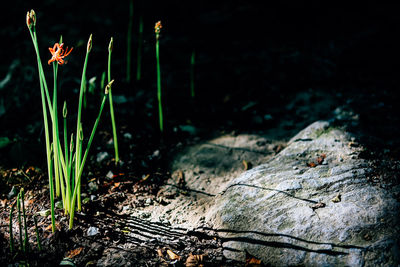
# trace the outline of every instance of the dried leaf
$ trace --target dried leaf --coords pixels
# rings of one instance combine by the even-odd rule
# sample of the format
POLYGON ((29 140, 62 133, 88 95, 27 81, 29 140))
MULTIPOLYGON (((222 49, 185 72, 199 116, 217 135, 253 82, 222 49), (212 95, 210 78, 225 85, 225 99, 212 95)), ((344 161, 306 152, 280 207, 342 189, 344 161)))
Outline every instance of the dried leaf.
POLYGON ((67 252, 65 257, 68 258, 72 258, 78 255, 83 251, 83 247, 79 247, 79 248, 74 249, 67 252))
POLYGON ((198 255, 194 255, 190 254, 187 259, 185 263, 185 266, 188 267, 203 267, 204 265, 204 259, 206 256, 206 254, 198 255))
POLYGON ((162 258, 164 257, 161 249, 158 249, 157 252, 158 256, 162 258))
POLYGON ((111 189, 111 191, 112 191, 119 187, 120 186, 120 182, 116 182, 116 184, 115 182, 111 189))
POLYGON ((309 162, 308 164, 307 162, 307 166, 313 168, 317 166, 318 165, 313 162, 309 162))
POLYGON ((180 256, 175 253, 171 250, 170 251, 168 248, 167 253, 171 260, 180 260, 180 256))
POLYGON ((318 202, 318 203, 312 206, 310 206, 313 210, 314 211, 319 208, 323 208, 327 205, 326 204, 322 202, 318 202))
POLYGON ((252 164, 249 162, 245 160, 243 160, 242 163, 245 171, 246 171, 252 168, 252 164))
POLYGON ((246 259, 246 264, 248 265, 252 264, 253 265, 259 265, 261 264, 261 260, 259 259, 257 259, 253 257, 251 258, 247 260, 246 259))
POLYGON ((246 261, 245 265, 246 267, 249 266, 261 266, 261 264, 262 264, 260 259, 258 259, 250 254, 246 251, 246 261))
POLYGON ((150 176, 150 174, 147 174, 146 176, 139 181, 139 183, 146 181, 150 176))
POLYGON ((341 194, 339 193, 332 199, 331 200, 332 202, 337 203, 341 201, 341 194))
POLYGON ((1 206, 2 208, 6 206, 7 202, 7 199, 1 199, 0 202, 1 202, 1 206))

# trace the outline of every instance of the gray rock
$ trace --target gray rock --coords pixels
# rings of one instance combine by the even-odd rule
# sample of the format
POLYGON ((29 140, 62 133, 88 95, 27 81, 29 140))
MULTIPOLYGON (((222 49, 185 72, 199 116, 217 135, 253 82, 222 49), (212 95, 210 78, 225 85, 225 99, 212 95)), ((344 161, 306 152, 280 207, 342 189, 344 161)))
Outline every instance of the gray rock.
POLYGON ((99 234, 99 229, 96 227, 92 227, 94 226, 90 227, 89 228, 87 231, 87 236, 93 236, 99 234))
POLYGON ((223 191, 214 198, 213 203, 206 214, 206 219, 222 237, 225 257, 245 262, 245 251, 261 259, 263 263, 275 266, 302 265, 311 266, 396 266, 400 263, 398 242, 399 230, 399 203, 392 194, 367 182, 367 178, 369 171, 367 162, 356 157, 362 148, 348 146, 351 137, 342 130, 331 127, 328 122, 319 121, 312 124, 290 140, 287 147, 267 163, 250 170, 230 182, 223 191), (324 153, 326 165, 318 165, 314 168, 308 167, 306 163, 324 153), (341 193, 341 201, 336 203, 329 201, 341 193))
POLYGON ((106 152, 99 152, 97 155, 96 160, 98 163, 102 162, 104 160, 108 157, 109 157, 109 154, 106 152))

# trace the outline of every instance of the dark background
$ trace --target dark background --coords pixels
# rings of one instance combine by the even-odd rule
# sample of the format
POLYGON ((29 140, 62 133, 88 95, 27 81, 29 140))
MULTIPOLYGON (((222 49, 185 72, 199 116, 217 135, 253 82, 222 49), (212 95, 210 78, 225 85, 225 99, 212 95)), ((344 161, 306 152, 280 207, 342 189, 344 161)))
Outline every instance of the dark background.
MULTIPOLYGON (((47 61, 50 57, 48 50, 62 35, 66 46, 74 47, 66 65, 61 67, 59 77, 62 92, 60 98, 76 98, 83 62, 87 39, 93 32, 93 50, 89 60, 88 77, 98 76, 106 69, 108 43, 111 35, 114 39, 112 75, 115 80, 114 94, 130 98, 129 106, 119 110, 121 123, 149 129, 157 129, 154 23, 160 19, 163 24, 160 41, 160 51, 166 123, 168 131, 189 120, 213 131, 215 127, 248 131, 264 129, 274 125, 269 123, 255 124, 248 116, 272 114, 275 124, 285 113, 284 106, 296 93, 309 90, 329 92, 343 96, 343 101, 351 98, 352 107, 365 125, 366 135, 375 135, 392 145, 398 135, 398 91, 399 19, 397 6, 366 2, 356 5, 340 5, 335 2, 309 1, 305 4, 300 1, 284 1, 263 3, 254 1, 134 1, 134 19, 132 77, 135 78, 138 22, 140 14, 144 16, 144 42, 142 82, 125 82, 126 68, 126 39, 128 24, 129 1, 43 1, 39 4, 16 0, 10 3, 10 7, 2 11, 1 19, 0 80, 7 76, 14 61, 20 61, 12 72, 12 80, 0 91, 4 102, 5 112, 0 118, 2 136, 23 139, 28 133, 27 127, 41 121, 41 107, 34 51, 25 22, 26 12, 32 8, 36 11, 38 36, 42 59, 47 61), (196 49, 196 104, 189 98, 189 71, 190 55, 196 49), (255 111, 246 114, 241 108, 251 102, 255 102, 255 111)), ((35 128, 28 139, 40 136, 41 130, 35 128)), ((322 119, 329 117, 329 113, 323 113, 322 119)), ((52 69, 49 65, 49 82, 52 69)))

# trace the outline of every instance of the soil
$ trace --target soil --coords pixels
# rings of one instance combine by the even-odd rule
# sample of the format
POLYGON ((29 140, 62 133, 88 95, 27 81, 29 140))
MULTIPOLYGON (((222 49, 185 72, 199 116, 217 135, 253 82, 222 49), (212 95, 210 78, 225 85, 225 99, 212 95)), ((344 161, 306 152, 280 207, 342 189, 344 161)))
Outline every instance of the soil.
MULTIPOLYGON (((142 79, 128 82, 126 78, 126 36, 128 24, 128 1, 101 4, 91 1, 44 1, 41 5, 31 6, 23 1, 16 0, 1 18, 0 113, 0 137, 11 141, 0 149, 0 231, 1 265, 27 262, 32 266, 53 266, 68 258, 77 266, 223 266, 261 265, 249 254, 247 263, 231 262, 223 256, 221 242, 217 234, 211 230, 182 228, 167 222, 154 222, 143 216, 130 216, 127 210, 150 210, 167 204, 169 197, 188 191, 179 182, 174 164, 176 157, 221 136, 255 135, 264 140, 265 152, 251 160, 252 165, 260 164, 281 150, 287 141, 299 131, 316 120, 337 118, 334 122, 350 131, 366 149, 362 154, 376 171, 370 182, 378 186, 388 187, 399 184, 400 156, 398 86, 395 70, 398 45, 392 40, 399 18, 391 6, 332 7, 328 10, 321 6, 293 4, 272 4, 268 7, 237 1, 183 3, 179 1, 151 4, 135 1, 134 11, 133 56, 136 55, 139 14, 143 15, 145 24, 142 79), (84 112, 84 135, 86 141, 98 110, 101 93, 99 82, 102 73, 106 68, 108 43, 111 35, 114 39, 112 74, 116 82, 113 88, 121 164, 115 165, 109 109, 105 109, 84 171, 82 190, 87 202, 76 216, 74 228, 68 231, 68 222, 61 209, 57 209, 57 232, 51 233, 50 217, 37 215, 42 251, 38 250, 32 214, 49 209, 49 195, 39 85, 33 47, 25 23, 25 13, 32 8, 37 12, 38 39, 43 60, 51 56, 46 50, 62 35, 66 45, 75 47, 66 64, 59 68, 60 100, 67 100, 70 117, 69 128, 73 129, 79 84, 87 38, 93 33, 93 48, 88 67, 88 78, 97 77, 96 93, 87 95, 87 106, 84 112), (25 205, 30 246, 29 253, 9 253, 10 207, 17 199, 12 192, 23 187, 26 193, 25 205), (165 130, 161 135, 158 126, 156 82, 154 23, 159 20, 163 22, 160 44, 165 130), (190 54, 196 49, 195 98, 190 97, 190 54), (176 188, 169 196, 164 190, 171 181, 177 181, 176 188), (99 231, 94 236, 88 234, 89 229, 99 231)), ((217 177, 223 169, 221 157, 217 153, 214 159, 208 162, 208 167, 217 177)), ((241 161, 235 168, 227 168, 229 175, 236 175, 249 167, 241 161)), ((14 236, 18 247, 18 225, 14 214, 14 236)), ((46 65, 47 79, 51 81, 51 68, 46 65)), ((136 70, 136 56, 131 67, 136 70)), ((256 144, 248 150, 256 150, 256 144)))

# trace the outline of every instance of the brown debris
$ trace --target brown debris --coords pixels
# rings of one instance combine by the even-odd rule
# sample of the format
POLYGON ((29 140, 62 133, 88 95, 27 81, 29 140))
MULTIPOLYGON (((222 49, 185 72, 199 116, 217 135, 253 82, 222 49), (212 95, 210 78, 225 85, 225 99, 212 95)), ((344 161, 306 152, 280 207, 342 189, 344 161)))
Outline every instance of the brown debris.
POLYGON ((327 205, 326 204, 322 202, 320 202, 316 203, 315 205, 313 205, 309 207, 313 209, 314 212, 316 209, 323 208, 327 205))
POLYGON ((188 267, 204 267, 204 260, 206 256, 206 254, 196 255, 190 254, 187 259, 185 263, 185 266, 188 267))

